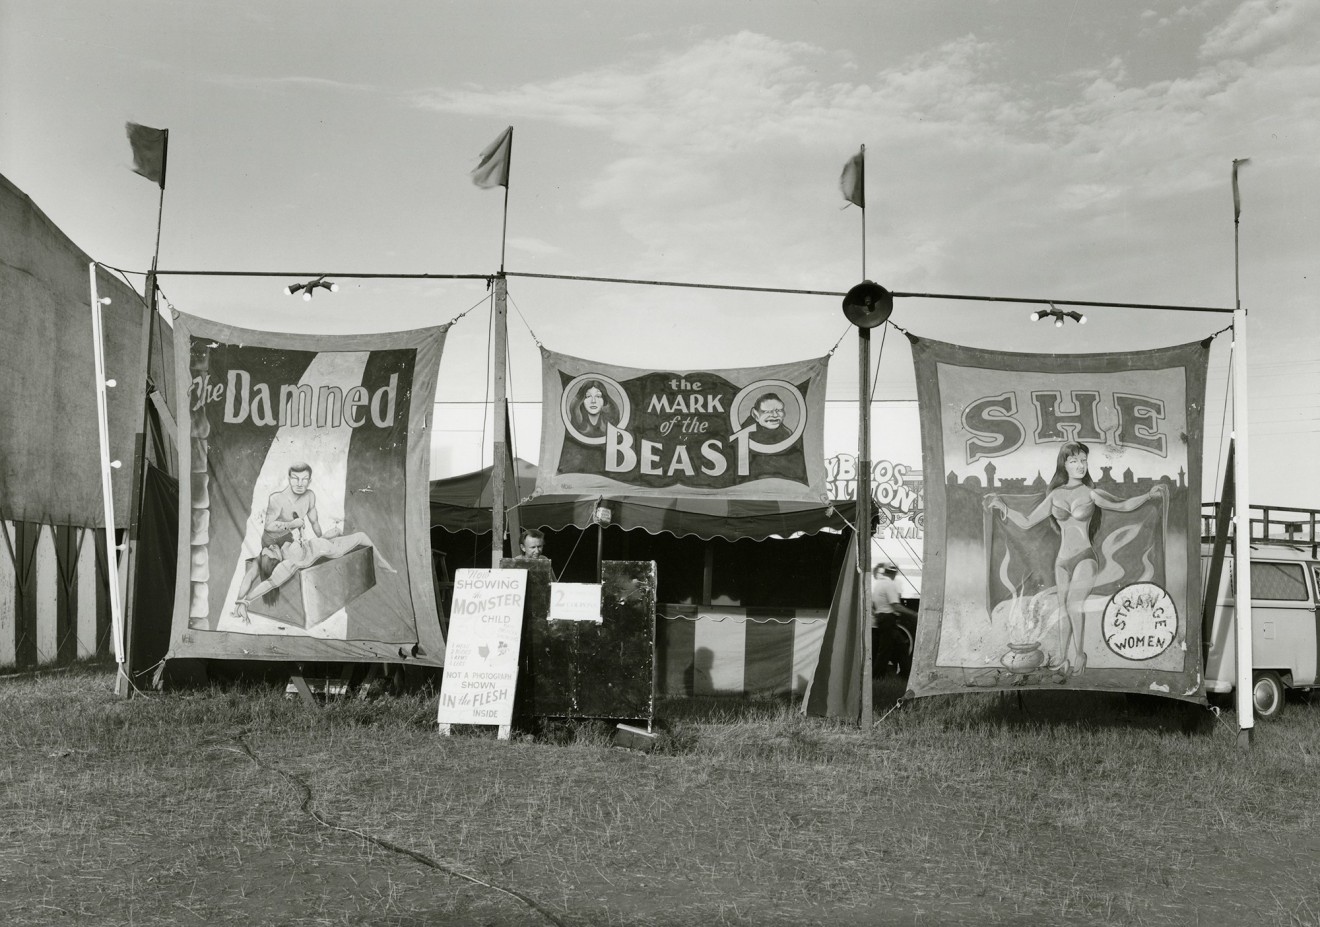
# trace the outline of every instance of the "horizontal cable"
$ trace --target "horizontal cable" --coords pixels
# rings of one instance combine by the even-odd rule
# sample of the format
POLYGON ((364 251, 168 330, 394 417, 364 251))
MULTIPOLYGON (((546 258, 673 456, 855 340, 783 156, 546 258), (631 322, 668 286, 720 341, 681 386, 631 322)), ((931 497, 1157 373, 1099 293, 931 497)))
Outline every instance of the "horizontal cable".
MULTIPOLYGON (((444 400, 438 399, 433 401, 433 405, 488 405, 495 400, 444 400)), ((915 398, 879 399, 873 397, 870 401, 872 405, 887 404, 914 404, 919 401, 915 398)), ((544 401, 540 399, 520 400, 510 398, 505 401, 510 405, 542 405, 544 401)), ((843 404, 856 405, 857 399, 828 398, 823 401, 828 404, 843 404)))
MULTIPOLYGON (((1234 309, 1217 307, 1019 297, 891 291, 893 298, 935 299, 1064 306, 1147 309, 1155 310, 1231 314, 1234 309)), ((847 291, 745 286, 724 284, 650 280, 574 275, 545 274, 507 271, 502 275, 509 277, 721 290, 731 291, 843 297, 847 291)), ((442 274, 428 273, 402 274, 312 271, 227 271, 166 269, 156 271, 156 276, 311 277, 335 277, 349 279, 456 279, 490 280, 500 274, 442 274)), ((143 274, 143 271, 129 271, 107 265, 101 265, 123 273, 143 274)))
MULTIPOLYGON (((976 295, 891 291, 893 298, 910 298, 1005 302, 1028 304, 1150 309, 1159 310, 1219 313, 1233 313, 1233 308, 1111 302, 1018 297, 1000 297, 976 295)), ((846 291, 816 290, 747 286, 570 275, 543 274, 506 271, 504 276, 513 277, 660 286, 790 294, 799 295, 846 296, 846 291)))
MULTIPOLYGON (((415 273, 411 274, 307 271, 227 271, 205 270, 177 270, 167 269, 155 271, 157 277, 168 276, 219 276, 242 277, 307 277, 311 278, 330 277, 349 279, 456 279, 491 280, 498 274, 457 274, 415 273)), ((102 265, 119 272, 145 276, 145 271, 129 271, 107 265, 102 265)))
POLYGON ((1235 311, 1231 308, 1116 302, 1010 297, 924 293, 894 292, 893 297, 1000 302, 1007 302, 1027 304, 1038 304, 1116 308, 1149 309, 1153 310, 1231 314, 1235 311))

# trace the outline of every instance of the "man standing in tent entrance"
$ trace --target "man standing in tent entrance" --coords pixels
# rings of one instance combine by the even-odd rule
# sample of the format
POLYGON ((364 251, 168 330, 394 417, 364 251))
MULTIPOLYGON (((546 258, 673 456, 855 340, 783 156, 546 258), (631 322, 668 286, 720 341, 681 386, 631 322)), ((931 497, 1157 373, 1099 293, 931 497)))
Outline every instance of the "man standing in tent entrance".
POLYGON ((882 563, 873 568, 871 590, 871 619, 873 666, 873 676, 883 675, 884 667, 889 663, 894 663, 900 676, 906 677, 910 669, 911 653, 906 635, 899 625, 900 617, 915 621, 916 613, 902 603, 896 578, 898 573, 897 567, 891 563, 882 563))

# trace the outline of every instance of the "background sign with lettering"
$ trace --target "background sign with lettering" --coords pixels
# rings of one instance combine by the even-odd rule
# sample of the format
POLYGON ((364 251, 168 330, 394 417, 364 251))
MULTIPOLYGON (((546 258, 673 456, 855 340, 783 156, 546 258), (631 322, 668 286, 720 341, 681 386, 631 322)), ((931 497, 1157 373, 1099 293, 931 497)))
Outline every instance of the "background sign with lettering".
POLYGON ((512 720, 528 573, 525 569, 464 569, 456 570, 450 625, 450 636, 439 701, 437 721, 441 724, 477 724, 509 726, 512 720))
POLYGON ((910 687, 916 695, 1019 686, 1122 690, 1201 700, 1199 526, 1202 425, 1207 344, 1196 344, 1118 355, 1033 355, 983 351, 912 338, 922 422, 927 518, 921 612, 910 687))
MULTIPOLYGON (((924 510, 924 473, 920 468, 904 463, 882 459, 873 463, 870 481, 873 509, 878 518, 877 537, 920 539, 923 535, 925 515, 924 510)), ((856 455, 847 453, 830 456, 826 461, 827 486, 831 501, 856 500, 858 480, 856 455)))
POLYGON ((543 416, 538 493, 601 493, 662 496, 709 496, 827 502, 823 461, 823 419, 827 366, 826 358, 765 367, 692 371, 627 368, 543 351, 543 416))
POLYGON ((176 395, 188 399, 180 424, 180 508, 179 569, 169 656, 444 663, 444 643, 435 610, 428 527, 429 426, 445 328, 360 336, 303 336, 241 329, 180 314, 175 321, 176 395))

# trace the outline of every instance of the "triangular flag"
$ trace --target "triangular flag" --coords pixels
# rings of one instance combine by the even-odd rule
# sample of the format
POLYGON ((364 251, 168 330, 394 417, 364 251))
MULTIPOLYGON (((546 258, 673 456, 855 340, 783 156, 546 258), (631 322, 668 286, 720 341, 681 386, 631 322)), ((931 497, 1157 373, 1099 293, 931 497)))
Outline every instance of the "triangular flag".
POLYGON ((165 185, 168 139, 168 129, 157 129, 129 122, 125 126, 132 149, 134 161, 134 172, 158 184, 163 191, 165 185))
POLYGON ((510 126, 480 154, 478 166, 470 173, 474 184, 482 188, 492 188, 498 186, 508 187, 513 127, 510 126))
POLYGON ((842 194, 846 200, 864 209, 865 205, 864 180, 864 145, 859 153, 851 158, 845 163, 839 181, 842 194))

